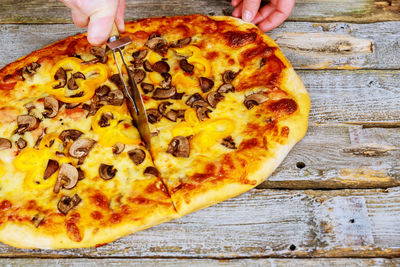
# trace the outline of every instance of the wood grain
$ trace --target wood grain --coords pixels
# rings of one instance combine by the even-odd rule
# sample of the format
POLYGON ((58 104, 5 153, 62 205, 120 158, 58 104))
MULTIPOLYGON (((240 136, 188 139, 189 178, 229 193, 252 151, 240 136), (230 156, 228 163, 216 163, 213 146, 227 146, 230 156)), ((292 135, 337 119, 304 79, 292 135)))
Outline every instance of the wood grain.
MULTIPOLYGON (((400 22, 389 22, 369 24, 329 23, 287 22, 270 33, 271 37, 277 41, 284 53, 289 59, 294 67, 300 69, 400 69, 400 47, 399 43, 400 37, 400 22)), ((70 24, 56 24, 52 25, 0 25, 0 66, 7 64, 31 52, 70 35, 83 31, 70 24)))
MULTIPOLYGON (((331 21, 362 22, 372 22, 392 20, 399 20, 400 16, 399 12, 400 2, 397 0, 388 1, 382 0, 342 0, 338 1, 332 0, 327 0, 318 2, 310 0, 298 0, 292 13, 289 20, 300 21, 331 21)), ((128 20, 148 17, 182 15, 189 14, 222 15, 230 15, 233 9, 228 0, 171 0, 167 1, 149 0, 127 0, 126 16, 128 20)), ((24 1, 2 0, 2 4, 0 7, 0 23, 71 23, 71 18, 68 9, 62 5, 59 1, 53 0, 38 0, 24 1)))
POLYGON ((5 257, 107 257, 186 257, 223 259, 247 257, 400 257, 400 187, 390 189, 356 190, 333 190, 329 191, 309 190, 252 190, 240 196, 181 218, 129 236, 102 247, 86 249, 58 250, 24 250, 0 244, 0 256, 5 257))
POLYGON ((299 142, 273 174, 257 188, 286 188, 297 189, 320 188, 368 188, 400 186, 400 132, 398 128, 362 128, 362 126, 354 126, 342 124, 319 125, 311 124, 304 139, 299 142))
POLYGON ((5 258, 0 260, 0 266, 29 266, 33 267, 52 266, 66 266, 75 267, 91 266, 95 265, 100 267, 129 266, 137 266, 141 267, 154 266, 172 267, 179 266, 191 266, 195 267, 208 266, 230 266, 234 267, 239 266, 280 266, 295 267, 300 266, 317 267, 322 266, 331 267, 341 267, 358 266, 356 267, 371 266, 381 267, 388 266, 395 266, 400 264, 400 259, 373 258, 369 259, 357 259, 353 258, 349 259, 333 258, 303 259, 286 259, 274 258, 264 259, 260 258, 250 259, 228 259, 224 260, 210 259, 180 259, 174 258, 168 259, 115 259, 111 258, 101 259, 47 259, 29 258, 15 259, 5 258))

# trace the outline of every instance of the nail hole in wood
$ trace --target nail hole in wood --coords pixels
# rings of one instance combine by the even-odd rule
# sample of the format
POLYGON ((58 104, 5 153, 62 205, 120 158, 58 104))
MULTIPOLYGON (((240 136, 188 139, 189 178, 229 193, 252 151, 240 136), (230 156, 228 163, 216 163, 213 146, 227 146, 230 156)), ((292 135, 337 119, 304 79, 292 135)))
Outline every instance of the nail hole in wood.
POLYGON ((301 169, 305 167, 306 166, 304 162, 297 162, 296 165, 297 168, 301 169))
POLYGON ((356 221, 354 219, 350 219, 349 221, 350 223, 354 223, 356 221))
POLYGON ((290 250, 294 251, 296 248, 297 247, 293 244, 291 244, 289 248, 290 250))

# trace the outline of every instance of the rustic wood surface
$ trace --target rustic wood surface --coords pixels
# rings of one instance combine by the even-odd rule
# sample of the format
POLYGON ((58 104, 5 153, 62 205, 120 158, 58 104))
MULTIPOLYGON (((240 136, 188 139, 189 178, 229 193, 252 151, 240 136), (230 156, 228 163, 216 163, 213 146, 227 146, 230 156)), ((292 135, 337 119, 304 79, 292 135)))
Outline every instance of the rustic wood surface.
MULTIPOLYGON (((310 94, 312 105, 309 130, 305 138, 292 150, 284 161, 268 179, 255 189, 235 198, 187 216, 126 237, 99 248, 64 250, 22 250, 0 244, 0 266, 93 266, 150 266, 174 266, 178 265, 209 266, 398 266, 400 255, 400 11, 400 0, 297 0, 295 8, 288 21, 269 33, 280 46, 303 80, 310 94)), ((69 11, 57 0, 0 0, 0 67, 30 52, 67 36, 84 31, 72 25, 69 11)), ((228 0, 175 0, 171 1, 145 0, 128 0, 126 18, 130 20, 147 17, 199 13, 209 15, 229 15, 232 10, 228 0)))

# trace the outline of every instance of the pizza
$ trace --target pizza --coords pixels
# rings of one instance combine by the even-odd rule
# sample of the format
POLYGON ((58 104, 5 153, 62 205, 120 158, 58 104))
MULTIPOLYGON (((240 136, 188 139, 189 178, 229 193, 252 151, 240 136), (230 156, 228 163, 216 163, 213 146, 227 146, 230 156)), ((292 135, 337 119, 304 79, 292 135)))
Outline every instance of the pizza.
POLYGON ((19 248, 37 248, 54 249, 99 246, 134 232, 174 219, 233 197, 254 188, 270 175, 291 149, 306 133, 310 103, 308 94, 302 82, 275 42, 253 25, 230 17, 209 17, 201 15, 152 18, 126 23, 126 34, 134 41, 123 49, 124 56, 143 97, 151 132, 151 149, 146 149, 127 109, 122 91, 123 84, 112 56, 101 47, 90 47, 84 33, 72 36, 45 47, 4 67, 0 71, 0 241, 19 248))

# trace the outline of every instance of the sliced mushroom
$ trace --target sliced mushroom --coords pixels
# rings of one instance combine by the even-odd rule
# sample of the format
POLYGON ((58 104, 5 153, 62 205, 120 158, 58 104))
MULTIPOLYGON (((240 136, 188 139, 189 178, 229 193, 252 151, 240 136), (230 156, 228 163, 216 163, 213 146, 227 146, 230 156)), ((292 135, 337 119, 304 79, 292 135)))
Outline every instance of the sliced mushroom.
POLYGON ((77 168, 78 174, 78 181, 85 179, 85 174, 83 170, 79 167, 77 168))
POLYGON ((144 171, 144 174, 147 175, 152 175, 156 177, 160 177, 160 173, 159 172, 155 167, 151 166, 147 167, 144 171))
POLYGON ((197 100, 192 103, 191 107, 196 108, 194 109, 204 108, 202 107, 207 107, 209 106, 208 102, 204 101, 206 100, 200 99, 202 100, 197 100))
POLYGON ((224 99, 224 96, 216 91, 212 91, 214 92, 210 92, 207 96, 207 101, 211 107, 216 108, 217 104, 223 99, 224 99))
POLYGON ((32 222, 36 228, 38 228, 42 222, 43 222, 45 218, 44 215, 38 214, 37 214, 33 217, 32 218, 32 222))
POLYGON ((246 108, 250 110, 251 109, 255 106, 265 102, 269 99, 268 96, 267 96, 261 92, 259 93, 255 93, 245 97, 244 104, 246 107, 246 108))
POLYGON ((167 89, 165 88, 169 88, 171 87, 172 77, 169 73, 163 73, 161 74, 164 79, 160 84, 162 88, 167 89))
POLYGON ((86 138, 80 138, 72 143, 71 147, 69 149, 69 155, 75 158, 83 158, 87 156, 90 151, 96 143, 96 141, 92 139, 86 138))
POLYGON ((144 71, 151 72, 153 71, 153 68, 151 64, 148 60, 145 60, 143 63, 143 68, 146 70, 144 71))
POLYGON ((152 67, 153 71, 155 71, 159 73, 165 73, 169 72, 170 68, 169 64, 167 62, 163 61, 159 61, 155 63, 154 63, 152 67))
POLYGON ((47 165, 47 166, 44 173, 43 179, 45 180, 47 179, 57 171, 59 167, 59 163, 55 160, 49 159, 47 165))
POLYGON ((171 99, 179 100, 183 99, 181 98, 186 94, 184 92, 178 93, 178 92, 173 96, 172 95, 171 99))
POLYGON ((102 163, 99 168, 99 175, 102 179, 106 180, 110 180, 110 179, 114 178, 117 172, 117 168, 116 170, 113 165, 109 165, 102 163))
POLYGON ((204 102, 204 100, 200 94, 198 93, 194 93, 196 94, 191 95, 187 100, 185 103, 186 105, 191 106, 192 106, 193 103, 198 100, 203 100, 204 102))
POLYGON ((0 150, 10 149, 12 146, 12 145, 11 141, 5 138, 0 138, 0 150))
POLYGON ((152 84, 146 83, 142 82, 144 83, 141 83, 141 87, 144 94, 147 94, 153 91, 154 90, 154 86, 152 84))
POLYGON ((122 91, 120 90, 112 90, 108 93, 107 98, 107 102, 111 105, 117 106, 121 106, 123 104, 124 100, 124 95, 122 91))
POLYGON ((27 110, 28 114, 29 114, 31 110, 35 109, 37 107, 32 103, 31 102, 24 105, 24 106, 27 110))
POLYGON ((153 94, 152 98, 158 100, 166 99, 170 98, 176 94, 177 92, 175 87, 173 86, 172 86, 168 89, 156 88, 155 92, 153 94))
POLYGON ((144 49, 143 50, 139 50, 135 52, 132 53, 132 57, 136 59, 143 59, 147 56, 148 52, 148 50, 144 49))
POLYGON ((40 64, 36 62, 32 62, 32 63, 27 65, 22 68, 21 73, 22 71, 21 75, 23 79, 24 81, 26 77, 31 77, 35 74, 37 69, 41 66, 40 64))
POLYGON ((104 49, 100 47, 93 46, 91 47, 90 48, 90 53, 95 56, 96 56, 97 60, 98 61, 94 61, 94 63, 99 62, 103 63, 104 65, 107 62, 108 58, 108 57, 105 53, 105 49, 104 49))
POLYGON ((221 144, 226 147, 232 149, 237 149, 236 145, 232 137, 233 136, 229 136, 223 139, 221 144))
POLYGON ((78 205, 81 201, 81 198, 76 194, 74 194, 74 195, 72 198, 68 196, 63 196, 58 203, 57 207, 59 211, 65 215, 72 209, 78 205))
POLYGON ((157 109, 147 109, 146 111, 148 119, 148 122, 152 124, 153 124, 161 120, 162 116, 157 109))
POLYGON ((199 83, 203 93, 205 93, 211 90, 214 85, 214 82, 210 79, 204 77, 200 77, 199 79, 199 83))
POLYGON ((17 118, 17 123, 18 127, 16 131, 16 133, 20 134, 25 133, 25 132, 34 130, 37 128, 38 128, 40 121, 35 117, 31 115, 19 115, 17 118))
POLYGON ((184 116, 185 110, 181 109, 178 110, 172 109, 170 111, 166 112, 167 113, 163 116, 166 118, 171 121, 176 122, 178 118, 183 118, 184 116))
POLYGON ((54 76, 54 79, 61 82, 58 83, 60 84, 54 85, 53 84, 53 88, 56 89, 60 88, 65 87, 65 86, 67 82, 67 75, 66 71, 62 68, 60 67, 56 72, 54 76))
POLYGON ((110 126, 110 124, 109 120, 112 120, 114 117, 112 113, 103 113, 101 116, 99 122, 98 120, 98 125, 101 127, 105 127, 110 126))
POLYGON ((80 131, 75 129, 66 129, 68 130, 64 130, 60 133, 59 138, 63 143, 68 143, 68 142, 77 140, 77 139, 84 133, 80 131))
POLYGON ((222 94, 230 92, 234 92, 235 89, 233 85, 229 83, 225 83, 223 84, 218 88, 217 92, 222 94))
POLYGON ((73 73, 72 76, 74 79, 84 79, 84 80, 86 79, 85 75, 81 72, 75 72, 77 73, 73 73))
POLYGON ((185 157, 185 158, 189 157, 190 151, 190 144, 189 140, 185 137, 181 136, 175 136, 171 141, 168 146, 167 153, 169 153, 176 157, 185 157))
POLYGON ((224 83, 231 83, 239 73, 241 71, 236 72, 229 70, 225 71, 222 75, 222 76, 224 83))
POLYGON ((132 76, 136 83, 137 84, 141 83, 145 78, 146 76, 146 72, 144 70, 140 69, 133 69, 135 70, 131 71, 132 76))
POLYGON ((191 37, 187 37, 176 41, 171 42, 169 46, 172 48, 181 48, 189 44, 190 44, 191 40, 191 37))
POLYGON ((145 160, 146 154, 143 150, 139 149, 134 149, 127 152, 130 159, 133 161, 135 165, 139 165, 145 160))
POLYGON ((113 74, 112 76, 111 74, 110 81, 112 82, 121 90, 122 90, 124 86, 119 74, 113 74))
POLYGON ((100 97, 101 98, 107 96, 107 95, 110 91, 111 90, 109 86, 105 85, 104 85, 100 86, 100 87, 96 89, 95 94, 96 95, 100 97))
POLYGON ((193 73, 194 65, 190 64, 187 60, 188 59, 183 59, 179 61, 179 64, 182 70, 183 70, 187 73, 193 73))
POLYGON ((172 105, 172 103, 167 101, 163 102, 161 102, 158 106, 158 110, 160 114, 163 114, 161 115, 165 116, 167 109, 167 107, 172 105))
POLYGON ((85 117, 88 117, 94 115, 103 105, 104 104, 97 103, 93 101, 89 104, 91 105, 86 104, 86 103, 82 105, 82 109, 87 110, 88 112, 87 116, 85 117))
POLYGON ((68 190, 74 188, 78 181, 79 174, 77 168, 72 165, 67 163, 63 163, 59 171, 56 183, 53 189, 54 193, 58 193, 59 192, 61 188, 68 189, 68 190))
POLYGON ((118 155, 122 153, 125 147, 125 145, 121 143, 117 143, 112 146, 112 150, 113 154, 118 155))
POLYGON ((66 109, 73 109, 79 106, 81 103, 66 103, 65 106, 66 109))
POLYGON ((131 61, 129 61, 133 64, 134 68, 140 68, 143 64, 143 59, 135 58, 131 61))
POLYGON ((21 137, 15 142, 17 146, 20 150, 24 149, 27 145, 27 141, 25 140, 21 137))
POLYGON ((205 119, 209 118, 209 115, 208 114, 212 111, 206 107, 202 107, 197 109, 196 108, 196 113, 198 118, 200 121, 204 121, 205 119))
POLYGON ((51 96, 48 96, 44 98, 44 106, 45 112, 42 113, 44 117, 49 118, 53 118, 58 114, 59 108, 59 103, 57 99, 55 97, 51 96))
POLYGON ((150 36, 145 45, 146 46, 156 52, 162 54, 162 55, 167 53, 168 47, 167 41, 164 38, 160 37, 156 37, 150 36))

